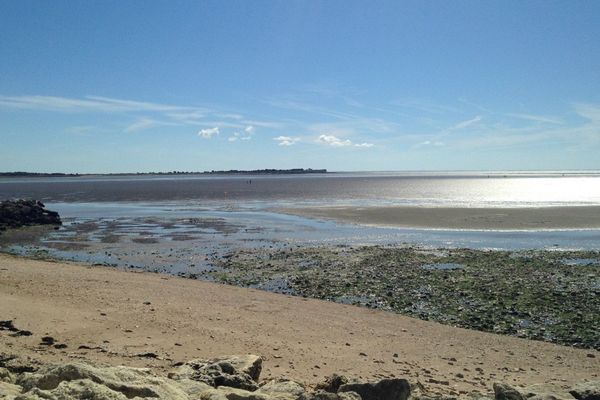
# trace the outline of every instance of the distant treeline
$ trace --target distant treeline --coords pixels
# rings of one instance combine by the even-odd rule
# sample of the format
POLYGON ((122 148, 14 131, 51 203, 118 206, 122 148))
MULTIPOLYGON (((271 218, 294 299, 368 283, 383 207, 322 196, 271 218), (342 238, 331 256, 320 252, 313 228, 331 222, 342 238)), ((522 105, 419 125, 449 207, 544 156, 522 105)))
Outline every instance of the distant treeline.
POLYGON ((119 176, 142 175, 202 175, 204 174, 215 175, 258 174, 300 174, 323 173, 327 173, 327 169, 295 168, 293 169, 271 169, 249 170, 215 170, 199 172, 174 171, 166 172, 148 172, 126 173, 85 174, 49 173, 15 172, 0 172, 0 177, 77 177, 94 175, 92 176, 119 176))

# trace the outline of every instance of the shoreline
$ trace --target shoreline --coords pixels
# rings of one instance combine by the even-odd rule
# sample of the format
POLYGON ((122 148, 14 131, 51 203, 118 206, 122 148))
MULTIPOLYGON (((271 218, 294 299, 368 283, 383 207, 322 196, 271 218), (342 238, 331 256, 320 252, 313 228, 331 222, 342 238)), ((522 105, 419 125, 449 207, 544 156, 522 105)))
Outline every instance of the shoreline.
POLYGON ((586 379, 598 379, 596 351, 581 349, 452 327, 382 311, 199 281, 158 274, 120 271, 112 268, 97 268, 73 263, 40 261, 0 254, 0 315, 4 320, 12 319, 17 328, 33 332, 31 336, 13 337, 0 330, 0 353, 17 354, 43 363, 82 360, 118 365, 144 366, 164 372, 175 362, 227 354, 256 353, 265 359, 264 377, 285 376, 312 386, 334 372, 365 380, 394 376, 422 381, 442 391, 489 391, 491 381, 504 381, 519 385, 552 381, 567 385, 586 379), (39 345, 42 336, 51 336, 68 347, 61 349, 39 345), (155 353, 157 358, 143 358, 138 354, 155 353), (451 386, 434 382, 451 381, 451 386))
POLYGON ((324 207, 278 208, 273 211, 303 217, 332 220, 354 224, 384 227, 442 230, 505 231, 541 231, 564 230, 593 230, 600 229, 600 206, 575 206, 571 207, 559 206, 554 207, 500 208, 487 207, 483 208, 433 207, 403 206, 368 206, 364 207, 352 206, 342 206, 338 207, 324 207))

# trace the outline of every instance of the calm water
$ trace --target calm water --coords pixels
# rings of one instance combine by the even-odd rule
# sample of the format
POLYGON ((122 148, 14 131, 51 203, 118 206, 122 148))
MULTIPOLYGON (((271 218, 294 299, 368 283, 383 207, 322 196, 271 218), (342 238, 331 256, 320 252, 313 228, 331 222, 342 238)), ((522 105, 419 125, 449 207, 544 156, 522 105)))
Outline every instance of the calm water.
POLYGON ((145 202, 186 201, 201 205, 216 203, 242 206, 255 203, 262 204, 359 204, 382 205, 398 204, 454 206, 493 206, 506 207, 572 205, 600 205, 600 174, 570 174, 497 173, 493 174, 479 173, 467 175, 432 173, 395 174, 391 173, 334 173, 321 175, 243 176, 121 177, 65 178, 0 179, 0 198, 31 197, 51 202, 103 202, 138 201, 145 202))

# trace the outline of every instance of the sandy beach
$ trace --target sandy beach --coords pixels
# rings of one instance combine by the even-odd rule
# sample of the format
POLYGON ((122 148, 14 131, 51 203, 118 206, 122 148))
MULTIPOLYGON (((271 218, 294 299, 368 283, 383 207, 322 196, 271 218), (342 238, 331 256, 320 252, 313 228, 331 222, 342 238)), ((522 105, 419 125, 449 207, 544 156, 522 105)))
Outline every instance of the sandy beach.
POLYGON ((597 379, 599 374, 597 352, 451 327, 380 311, 317 300, 294 297, 150 273, 127 272, 111 268, 32 260, 0 254, 0 320, 11 320, 20 329, 31 331, 32 336, 12 337, 5 331, 0 331, 0 353, 15 354, 43 363, 87 360, 115 365, 146 366, 163 372, 176 362, 199 357, 251 353, 265 357, 263 378, 283 376, 313 385, 334 372, 361 379, 375 379, 386 376, 404 377, 444 391, 489 391, 493 381, 521 384, 556 382, 565 386, 584 379, 597 379), (40 346, 41 337, 51 335, 64 349, 40 346), (159 358, 140 357, 145 353, 155 353, 159 358))
POLYGON ((391 206, 389 207, 319 207, 289 208, 279 209, 280 212, 307 217, 332 219, 352 223, 381 226, 435 229, 496 230, 533 230, 556 229, 600 229, 600 206, 525 208, 466 208, 391 206))

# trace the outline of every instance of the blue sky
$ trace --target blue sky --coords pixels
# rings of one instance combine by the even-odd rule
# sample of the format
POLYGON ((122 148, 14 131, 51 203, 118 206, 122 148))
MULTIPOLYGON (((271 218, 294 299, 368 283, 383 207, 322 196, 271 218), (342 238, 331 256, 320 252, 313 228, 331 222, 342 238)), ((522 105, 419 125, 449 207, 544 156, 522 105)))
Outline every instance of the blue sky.
POLYGON ((110 172, 311 167, 335 170, 419 170, 600 169, 600 1, 207 1, 15 1, 3 1, 0 20, 0 171, 110 172))

